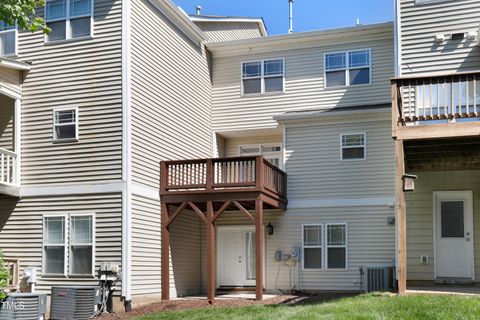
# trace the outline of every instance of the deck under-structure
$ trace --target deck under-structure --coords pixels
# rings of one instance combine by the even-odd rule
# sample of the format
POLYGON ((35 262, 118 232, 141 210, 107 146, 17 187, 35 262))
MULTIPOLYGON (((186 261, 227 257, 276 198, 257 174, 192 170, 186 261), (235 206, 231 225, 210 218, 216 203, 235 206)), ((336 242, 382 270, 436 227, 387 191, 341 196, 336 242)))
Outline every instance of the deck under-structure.
POLYGON ((162 161, 160 165, 160 188, 162 223, 162 299, 169 300, 169 250, 170 242, 169 227, 183 211, 190 210, 197 214, 206 225, 207 237, 207 298, 212 304, 215 298, 216 278, 215 221, 225 212, 231 210, 239 211, 256 226, 256 300, 263 300, 263 257, 264 251, 263 216, 263 209, 286 209, 287 203, 286 184, 287 180, 286 173, 270 163, 261 156, 253 157, 221 158, 171 161, 162 161))

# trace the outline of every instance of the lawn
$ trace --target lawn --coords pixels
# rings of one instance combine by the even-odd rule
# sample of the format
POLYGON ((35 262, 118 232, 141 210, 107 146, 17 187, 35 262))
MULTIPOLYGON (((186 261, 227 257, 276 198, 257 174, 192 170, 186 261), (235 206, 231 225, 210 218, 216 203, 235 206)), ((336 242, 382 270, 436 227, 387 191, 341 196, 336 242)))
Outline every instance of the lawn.
POLYGON ((205 320, 270 319, 280 320, 291 319, 299 320, 322 319, 403 319, 407 320, 432 319, 480 319, 480 298, 474 297, 465 297, 445 295, 429 296, 425 295, 407 296, 398 297, 393 295, 383 294, 366 294, 359 296, 339 299, 327 302, 314 304, 258 305, 239 307, 213 308, 207 308, 178 311, 168 311, 140 317, 135 320, 172 319, 205 320))

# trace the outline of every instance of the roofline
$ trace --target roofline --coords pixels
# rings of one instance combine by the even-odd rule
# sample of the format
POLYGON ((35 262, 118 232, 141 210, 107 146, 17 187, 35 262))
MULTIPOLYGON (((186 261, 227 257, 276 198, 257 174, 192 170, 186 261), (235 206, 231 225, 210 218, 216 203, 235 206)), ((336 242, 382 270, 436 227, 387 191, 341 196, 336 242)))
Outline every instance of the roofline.
POLYGON ((183 33, 189 37, 192 41, 200 43, 206 40, 205 36, 201 29, 192 22, 187 15, 183 12, 170 0, 149 0, 156 8, 176 25, 183 33))
POLYGON ((7 58, 2 57, 1 59, 0 57, 0 67, 3 67, 16 70, 23 71, 29 71, 31 68, 30 64, 22 62, 7 58))
POLYGON ((268 32, 263 18, 240 17, 210 17, 206 16, 190 15, 190 20, 194 22, 236 22, 257 23, 258 25, 262 36, 268 36, 268 32))
POLYGON ((390 113, 391 108, 388 104, 383 104, 379 106, 366 107, 348 108, 349 107, 334 109, 336 110, 320 110, 302 111, 289 113, 285 113, 274 116, 273 119, 279 122, 293 121, 298 120, 308 120, 318 118, 324 118, 341 116, 345 116, 362 114, 369 114, 390 113))
POLYGON ((330 36, 337 38, 344 35, 348 36, 355 32, 367 31, 376 29, 389 28, 393 29, 393 21, 387 21, 389 22, 378 23, 366 25, 338 28, 314 31, 301 32, 290 34, 275 35, 261 38, 253 38, 229 41, 217 42, 211 42, 207 44, 208 49, 212 51, 220 51, 225 48, 230 48, 233 46, 249 46, 253 45, 257 46, 288 43, 291 41, 306 41, 327 38, 330 36))

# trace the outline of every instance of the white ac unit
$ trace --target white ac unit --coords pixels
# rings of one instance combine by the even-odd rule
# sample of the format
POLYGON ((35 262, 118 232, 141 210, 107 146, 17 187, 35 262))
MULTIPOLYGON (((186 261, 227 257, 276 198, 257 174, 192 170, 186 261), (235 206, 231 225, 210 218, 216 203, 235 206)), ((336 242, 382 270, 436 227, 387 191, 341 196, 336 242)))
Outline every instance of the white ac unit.
POLYGON ((5 301, 0 302, 0 320, 41 320, 45 319, 47 299, 45 294, 25 293, 9 293, 5 301))

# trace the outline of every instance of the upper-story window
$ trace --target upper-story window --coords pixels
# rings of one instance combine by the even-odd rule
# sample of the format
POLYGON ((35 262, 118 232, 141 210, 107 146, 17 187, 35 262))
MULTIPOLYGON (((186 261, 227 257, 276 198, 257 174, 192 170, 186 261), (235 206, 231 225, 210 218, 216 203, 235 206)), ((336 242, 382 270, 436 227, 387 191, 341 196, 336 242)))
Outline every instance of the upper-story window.
POLYGON ((256 94, 278 92, 284 92, 284 59, 270 59, 268 60, 262 60, 242 63, 242 94, 256 94))
POLYGON ((366 160, 366 135, 367 134, 363 133, 353 134, 341 134, 341 160, 366 160))
POLYGON ((366 49, 364 50, 346 51, 342 52, 328 53, 325 54, 325 87, 335 87, 356 85, 365 84, 371 84, 371 50, 366 49))
POLYGON ((62 109, 54 110, 53 129, 53 135, 54 141, 78 141, 78 111, 75 107, 70 109, 62 109))
POLYGON ((0 56, 4 56, 15 55, 17 52, 17 34, 16 27, 8 24, 0 20, 0 56))
POLYGON ((46 5, 46 19, 47 25, 51 30, 47 37, 47 41, 56 41, 77 38, 87 37, 91 36, 93 23, 92 19, 93 13, 93 0, 47 0, 46 5))

